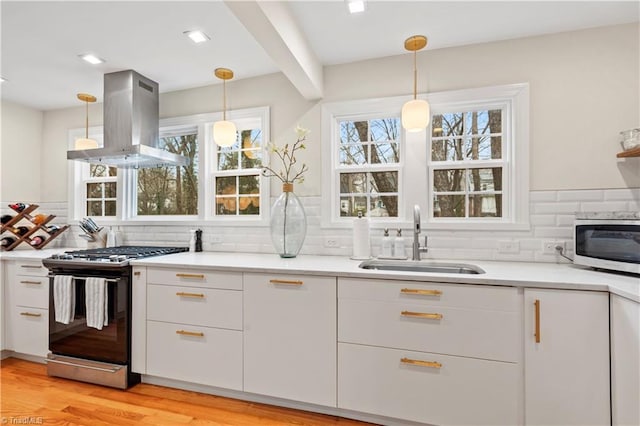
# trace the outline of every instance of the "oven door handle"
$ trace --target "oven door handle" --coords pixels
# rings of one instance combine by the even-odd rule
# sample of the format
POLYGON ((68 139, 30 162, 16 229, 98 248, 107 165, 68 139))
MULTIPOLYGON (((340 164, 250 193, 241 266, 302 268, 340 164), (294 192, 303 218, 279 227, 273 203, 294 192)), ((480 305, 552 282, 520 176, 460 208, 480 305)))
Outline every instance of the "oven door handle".
MULTIPOLYGON (((85 280, 89 278, 93 278, 95 277, 87 276, 72 276, 70 277, 74 280, 85 280)), ((122 278, 105 278, 106 283, 107 282, 118 282, 122 280, 122 278)), ((57 275, 69 275, 67 274, 49 274, 48 276, 49 278, 53 278, 57 275)), ((99 278, 103 278, 101 277, 96 277, 99 278)))
POLYGON ((123 367, 104 368, 86 365, 74 364, 74 363, 53 359, 49 359, 44 360, 48 363, 54 363, 71 366, 95 370, 105 372, 112 373, 116 373, 123 367))

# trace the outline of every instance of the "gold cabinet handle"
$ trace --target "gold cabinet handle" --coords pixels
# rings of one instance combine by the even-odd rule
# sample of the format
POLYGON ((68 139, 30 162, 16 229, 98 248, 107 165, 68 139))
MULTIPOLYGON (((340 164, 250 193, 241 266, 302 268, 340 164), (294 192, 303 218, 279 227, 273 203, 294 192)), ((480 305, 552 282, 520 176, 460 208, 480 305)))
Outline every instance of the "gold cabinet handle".
POLYGON ((442 295, 442 291, 440 290, 427 290, 417 289, 403 288, 402 290, 401 288, 401 293, 407 294, 424 295, 438 296, 442 295))
POLYGON ((443 317, 443 315, 438 313, 427 313, 415 312, 407 311, 403 311, 402 310, 401 315, 407 317, 423 318, 430 319, 434 319, 441 320, 443 317))
POLYGON ((43 267, 42 266, 36 265, 19 265, 23 268, 39 269, 43 267))
POLYGON ((535 311, 535 330, 534 334, 536 343, 540 343, 541 339, 540 326, 540 300, 536 299, 534 303, 535 311))
POLYGON ((38 284, 38 285, 42 284, 41 281, 36 281, 22 280, 24 281, 20 281, 20 283, 25 284, 38 284))
POLYGON ((181 335, 196 337, 204 337, 204 333, 202 332, 194 332, 183 330, 176 330, 176 334, 181 335))
POLYGON ((182 297, 197 298, 205 298, 205 295, 201 293, 196 293, 180 292, 176 292, 176 296, 182 297))
POLYGON ((270 282, 272 284, 277 284, 296 285, 303 285, 303 281, 299 280, 287 280, 275 279, 271 279, 270 282))
POLYGON ((40 317, 43 315, 40 313, 22 312, 20 314, 21 316, 36 317, 40 317))
POLYGON ((439 369, 442 367, 442 364, 438 362, 432 361, 426 361, 418 360, 407 358, 402 358, 400 361, 401 363, 406 364, 414 365, 418 366, 434 368, 439 369))
POLYGON ((205 279, 205 275, 203 274, 199 274, 181 273, 176 273, 176 277, 183 278, 205 279))
POLYGON ((141 272, 140 271, 136 271, 132 274, 135 276, 140 276, 141 274, 141 272))

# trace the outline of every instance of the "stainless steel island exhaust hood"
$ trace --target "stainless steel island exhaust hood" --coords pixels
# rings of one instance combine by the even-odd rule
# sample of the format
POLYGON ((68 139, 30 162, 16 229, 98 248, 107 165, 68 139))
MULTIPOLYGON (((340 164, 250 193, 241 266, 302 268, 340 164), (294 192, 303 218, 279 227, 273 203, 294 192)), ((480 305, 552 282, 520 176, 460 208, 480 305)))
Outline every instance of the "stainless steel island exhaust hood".
POLYGON ((159 96, 157 83, 132 70, 104 74, 104 148, 67 151, 68 160, 78 160, 123 168, 140 168, 164 166, 168 165, 179 166, 190 164, 188 158, 159 148, 159 96))

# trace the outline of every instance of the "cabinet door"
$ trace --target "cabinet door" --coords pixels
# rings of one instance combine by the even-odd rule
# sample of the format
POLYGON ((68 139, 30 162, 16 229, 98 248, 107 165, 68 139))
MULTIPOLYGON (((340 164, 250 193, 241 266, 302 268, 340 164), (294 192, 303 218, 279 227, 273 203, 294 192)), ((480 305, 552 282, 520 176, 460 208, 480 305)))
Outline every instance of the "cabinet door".
POLYGON ((601 425, 610 424, 608 303, 608 293, 565 290, 525 289, 524 305, 525 390, 525 423, 529 425, 601 425))
POLYGON ((269 274, 244 274, 244 391, 328 406, 336 406, 336 278, 269 274))
POLYGON ((614 426, 640 425, 640 304, 615 295, 611 295, 611 354, 612 420, 614 426))
POLYGON ((14 306, 11 313, 10 321, 12 332, 13 351, 20 353, 37 356, 46 357, 48 350, 48 325, 49 321, 48 314, 48 310, 36 308, 18 306, 14 306))

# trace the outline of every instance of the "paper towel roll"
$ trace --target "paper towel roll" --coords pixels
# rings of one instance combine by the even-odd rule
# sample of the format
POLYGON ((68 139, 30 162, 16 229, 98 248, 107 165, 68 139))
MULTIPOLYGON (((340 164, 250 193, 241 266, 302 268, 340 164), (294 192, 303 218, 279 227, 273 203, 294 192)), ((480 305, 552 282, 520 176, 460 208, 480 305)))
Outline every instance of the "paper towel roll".
POLYGON ((352 259, 361 260, 365 260, 371 258, 370 235, 369 219, 364 217, 359 217, 354 220, 353 231, 353 252, 352 259))

